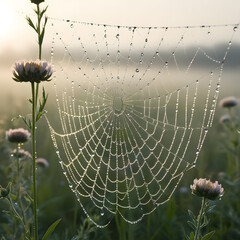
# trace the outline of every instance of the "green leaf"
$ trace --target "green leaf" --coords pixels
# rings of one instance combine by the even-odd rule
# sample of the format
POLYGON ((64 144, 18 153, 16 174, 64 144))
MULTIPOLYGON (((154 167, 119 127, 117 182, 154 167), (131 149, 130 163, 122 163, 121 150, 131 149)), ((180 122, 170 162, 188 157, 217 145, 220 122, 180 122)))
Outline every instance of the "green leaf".
POLYGON ((195 230, 196 228, 195 224, 190 221, 187 221, 187 222, 192 229, 195 230))
POLYGON ((58 225, 61 220, 62 219, 59 219, 53 223, 48 229, 44 235, 42 239, 42 240, 46 240, 50 234, 54 231, 57 225, 58 225))
POLYGON ((188 210, 188 213, 190 217, 194 220, 196 219, 196 218, 192 211, 190 210, 188 210))
POLYGON ((207 211, 207 212, 211 212, 215 207, 215 205, 213 205, 209 207, 207 211))
POLYGON ((9 211, 3 210, 2 209, 2 213, 6 214, 12 217, 15 217, 13 213, 9 211))
POLYGON ((12 200, 16 201, 17 200, 17 196, 13 195, 15 194, 10 193, 10 196, 12 200))
POLYGON ((36 26, 35 26, 30 18, 31 17, 26 16, 26 19, 29 25, 37 32, 37 30, 36 26))
POLYGON ((194 232, 191 232, 189 239, 190 240, 194 240, 194 232))
POLYGON ((48 7, 48 6, 40 12, 40 20, 42 18, 44 13, 47 11, 48 7))
POLYGON ((31 240, 31 238, 29 232, 26 232, 25 235, 25 240, 31 240))
POLYGON ((214 235, 215 231, 211 231, 213 232, 210 232, 203 236, 201 240, 208 240, 209 239, 214 235))
POLYGON ((32 205, 34 202, 30 195, 27 193, 26 194, 25 199, 29 201, 29 203, 30 201, 32 205))
POLYGON ((206 226, 207 226, 209 222, 206 216, 204 216, 204 220, 201 226, 200 227, 201 229, 206 226))
POLYGON ((42 45, 43 40, 45 32, 45 28, 44 27, 39 37, 39 44, 42 45))

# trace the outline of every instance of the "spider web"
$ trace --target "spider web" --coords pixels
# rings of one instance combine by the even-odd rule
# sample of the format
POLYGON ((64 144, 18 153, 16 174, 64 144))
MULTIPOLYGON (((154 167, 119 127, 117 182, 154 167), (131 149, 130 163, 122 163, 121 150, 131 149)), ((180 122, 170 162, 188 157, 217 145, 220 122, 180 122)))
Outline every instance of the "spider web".
POLYGON ((71 189, 75 194, 86 215, 93 221, 91 216, 96 213, 100 216, 95 224, 100 227, 105 227, 118 212, 127 222, 136 223, 170 198, 186 171, 196 166, 197 159, 207 133, 212 124, 217 102, 224 63, 231 45, 231 39, 238 25, 169 27, 135 27, 103 25, 51 18, 53 34, 51 53, 55 71, 54 76, 54 83, 59 122, 52 122, 47 119, 52 138, 62 169, 71 189), (222 42, 217 41, 221 38, 222 42))

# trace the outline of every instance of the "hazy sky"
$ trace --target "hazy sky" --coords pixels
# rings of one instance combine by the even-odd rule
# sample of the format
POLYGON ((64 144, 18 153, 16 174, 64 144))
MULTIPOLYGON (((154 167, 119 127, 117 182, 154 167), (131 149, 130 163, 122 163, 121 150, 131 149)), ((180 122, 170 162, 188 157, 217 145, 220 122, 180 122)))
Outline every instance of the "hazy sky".
MULTIPOLYGON (((102 23, 118 25, 143 26, 175 26, 225 24, 240 23, 240 0, 146 0, 68 0, 45 0, 44 6, 48 5, 48 16, 58 18, 62 18, 86 22, 102 23)), ((33 14, 32 8, 36 5, 30 3, 30 0, 0 0, 0 69, 1 73, 0 80, 1 84, 3 84, 2 78, 10 78, 12 65, 17 59, 36 58, 37 52, 37 47, 36 38, 32 29, 26 24, 25 16, 33 14), (32 46, 36 48, 35 53, 27 51, 32 50, 32 46), (9 72, 9 77, 4 73, 9 72)), ((46 39, 45 44, 51 41, 46 39)))
MULTIPOLYGON (((151 0, 77 0, 45 0, 45 5, 49 5, 48 15, 52 17, 71 19, 88 22, 103 23, 120 25, 153 26, 195 25, 237 23, 240 21, 240 0, 151 0)), ((35 5, 30 3, 30 0, 0 0, 0 50, 7 45, 11 45, 14 49, 19 47, 14 40, 20 40, 24 37, 25 42, 27 37, 31 38, 31 33, 26 24, 24 17, 27 14, 32 14, 32 7, 35 5)))

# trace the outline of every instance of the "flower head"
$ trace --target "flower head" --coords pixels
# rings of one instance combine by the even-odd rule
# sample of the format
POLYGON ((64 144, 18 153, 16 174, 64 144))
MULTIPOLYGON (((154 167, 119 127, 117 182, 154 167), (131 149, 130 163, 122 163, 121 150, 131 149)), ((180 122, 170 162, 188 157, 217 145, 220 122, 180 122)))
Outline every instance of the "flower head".
POLYGON ((22 128, 17 128, 19 129, 10 129, 7 131, 6 132, 6 138, 9 142, 16 143, 23 143, 28 141, 31 135, 29 131, 22 128))
POLYGON ((225 124, 230 122, 230 118, 229 115, 223 115, 222 117, 221 115, 220 122, 221 123, 225 124))
POLYGON ((194 184, 189 187, 191 188, 193 194, 198 196, 200 197, 204 197, 211 200, 215 200, 223 196, 224 192, 224 190, 221 185, 222 184, 218 184, 218 181, 215 181, 214 183, 209 180, 204 179, 200 178, 201 179, 194 179, 194 184))
POLYGON ((12 153, 14 156, 20 159, 24 158, 28 158, 31 159, 32 157, 32 156, 29 152, 22 149, 19 149, 18 152, 15 148, 12 153))
POLYGON ((18 82, 29 82, 33 83, 34 82, 39 83, 43 81, 51 81, 51 77, 53 73, 53 70, 51 66, 45 61, 40 61, 36 60, 38 61, 23 62, 25 61, 17 62, 16 62, 14 67, 13 74, 13 80, 17 81, 18 82))
POLYGON ((237 99, 234 97, 227 97, 223 99, 219 102, 219 105, 224 108, 230 108, 236 106, 238 103, 237 99))
POLYGON ((42 167, 47 168, 49 167, 49 162, 44 158, 37 158, 36 160, 36 164, 42 167))
POLYGON ((45 1, 43 0, 31 0, 31 3, 38 4, 39 4, 45 1))

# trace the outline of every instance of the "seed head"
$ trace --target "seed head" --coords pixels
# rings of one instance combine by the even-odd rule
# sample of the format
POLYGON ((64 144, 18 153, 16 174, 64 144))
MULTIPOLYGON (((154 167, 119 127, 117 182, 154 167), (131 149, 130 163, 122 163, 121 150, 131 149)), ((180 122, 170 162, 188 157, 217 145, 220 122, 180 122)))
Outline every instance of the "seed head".
POLYGON ((20 62, 16 62, 14 67, 13 74, 13 80, 17 81, 18 82, 29 82, 33 83, 34 82, 39 83, 43 81, 51 81, 51 77, 53 73, 53 70, 51 66, 45 61, 40 61, 38 60, 34 62, 33 61, 27 62, 22 61, 20 62))
POLYGON ((6 132, 6 138, 9 142, 14 143, 23 143, 28 141, 31 135, 29 131, 22 128, 17 128, 19 129, 10 129, 7 131, 6 132))
POLYGON ((227 97, 223 99, 219 102, 220 107, 226 108, 230 108, 236 106, 238 103, 237 99, 235 97, 231 96, 232 97, 227 97))
POLYGON ((201 179, 194 179, 194 184, 189 187, 192 189, 192 193, 200 197, 204 197, 211 200, 215 200, 220 198, 222 197, 224 193, 224 189, 222 188, 221 184, 218 184, 218 181, 215 181, 214 183, 209 180, 204 179, 200 178, 201 179))

